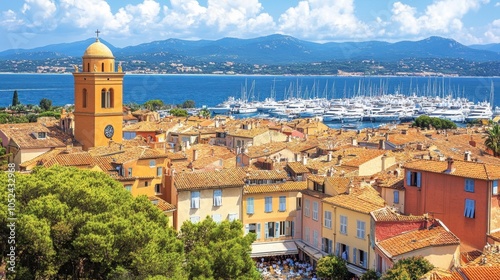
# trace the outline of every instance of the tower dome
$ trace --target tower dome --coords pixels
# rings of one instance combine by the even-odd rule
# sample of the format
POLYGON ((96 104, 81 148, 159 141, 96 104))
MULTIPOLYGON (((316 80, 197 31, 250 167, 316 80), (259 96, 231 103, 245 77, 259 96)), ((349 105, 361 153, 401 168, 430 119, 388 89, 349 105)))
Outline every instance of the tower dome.
POLYGON ((93 43, 88 47, 87 48, 84 53, 83 58, 114 58, 114 57, 110 49, 104 44, 100 42, 98 38, 97 38, 95 42, 93 43))

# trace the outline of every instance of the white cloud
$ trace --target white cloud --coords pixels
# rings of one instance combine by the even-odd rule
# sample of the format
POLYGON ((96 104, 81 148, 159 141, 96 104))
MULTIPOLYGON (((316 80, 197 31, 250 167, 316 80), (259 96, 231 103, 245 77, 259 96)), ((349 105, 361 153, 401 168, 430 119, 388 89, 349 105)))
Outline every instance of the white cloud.
POLYGON ((15 12, 11 10, 7 10, 7 11, 2 12, 2 14, 0 22, 0 26, 4 28, 8 31, 15 31, 25 24, 24 23, 23 20, 18 18, 16 13, 15 12))
POLYGON ((461 31, 463 28, 462 18, 470 11, 479 9, 481 5, 489 2, 489 0, 439 0, 428 6, 423 14, 417 15, 417 8, 398 2, 394 3, 392 9, 393 14, 392 19, 395 24, 399 26, 399 34, 405 34, 422 35, 431 34, 435 35, 440 34, 448 34, 461 31))
POLYGON ((495 7, 500 7, 500 2, 496 2, 495 5, 495 7))
POLYGON ((299 37, 319 40, 339 37, 350 38, 364 38, 371 35, 372 32, 368 25, 357 18, 354 13, 354 0, 342 0, 338 1, 332 0, 323 1, 319 0, 306 0, 299 2, 297 6, 289 8, 279 19, 279 30, 284 33, 294 35, 299 37))
POLYGON ((25 18, 24 23, 28 28, 36 28, 42 30, 51 30, 56 27, 57 24, 54 18, 56 14, 57 10, 56 6, 54 1, 50 0, 25 0, 21 12, 25 18))
POLYGON ((484 33, 485 39, 486 42, 495 43, 496 43, 500 42, 500 19, 496 19, 488 25, 488 28, 486 32, 484 33))

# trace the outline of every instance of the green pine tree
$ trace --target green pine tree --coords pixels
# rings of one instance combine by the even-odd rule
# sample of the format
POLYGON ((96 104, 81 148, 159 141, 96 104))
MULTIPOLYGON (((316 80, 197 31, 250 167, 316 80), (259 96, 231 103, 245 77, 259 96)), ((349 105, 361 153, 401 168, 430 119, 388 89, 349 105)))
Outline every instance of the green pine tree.
POLYGON ((20 103, 18 96, 18 93, 16 89, 13 94, 12 105, 13 106, 19 105, 20 103))

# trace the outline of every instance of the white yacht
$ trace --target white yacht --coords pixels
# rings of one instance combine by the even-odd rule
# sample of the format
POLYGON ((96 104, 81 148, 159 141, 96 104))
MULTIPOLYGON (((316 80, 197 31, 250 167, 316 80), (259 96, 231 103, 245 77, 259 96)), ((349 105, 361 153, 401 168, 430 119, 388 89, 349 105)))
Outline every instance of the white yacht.
POLYGON ((475 105, 471 107, 470 108, 469 114, 466 116, 465 121, 469 122, 479 120, 486 119, 490 120, 493 116, 493 112, 492 110, 489 102, 482 102, 480 103, 475 105))
POLYGON ((331 122, 342 121, 343 115, 347 112, 345 108, 342 106, 332 106, 327 110, 323 116, 323 121, 327 122, 331 122))

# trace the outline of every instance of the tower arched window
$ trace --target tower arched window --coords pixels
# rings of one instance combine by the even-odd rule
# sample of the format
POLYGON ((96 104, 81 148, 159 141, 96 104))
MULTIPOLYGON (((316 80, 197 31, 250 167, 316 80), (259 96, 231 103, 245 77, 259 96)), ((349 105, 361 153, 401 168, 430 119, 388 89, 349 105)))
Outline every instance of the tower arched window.
POLYGON ((111 92, 106 90, 107 89, 102 89, 101 94, 101 108, 111 108, 111 92))
POLYGON ((104 69, 104 63, 101 64, 102 71, 100 72, 105 72, 104 69))
POLYGON ((113 88, 110 88, 108 92, 109 94, 109 100, 110 108, 114 108, 114 92, 113 88))
POLYGON ((82 107, 85 108, 87 107, 87 91, 84 87, 82 94, 82 107))
POLYGON ((114 64, 110 63, 110 69, 109 67, 111 73, 112 71, 113 73, 113 65, 114 64))
POLYGON ((90 63, 87 63, 87 72, 90 72, 90 63))

